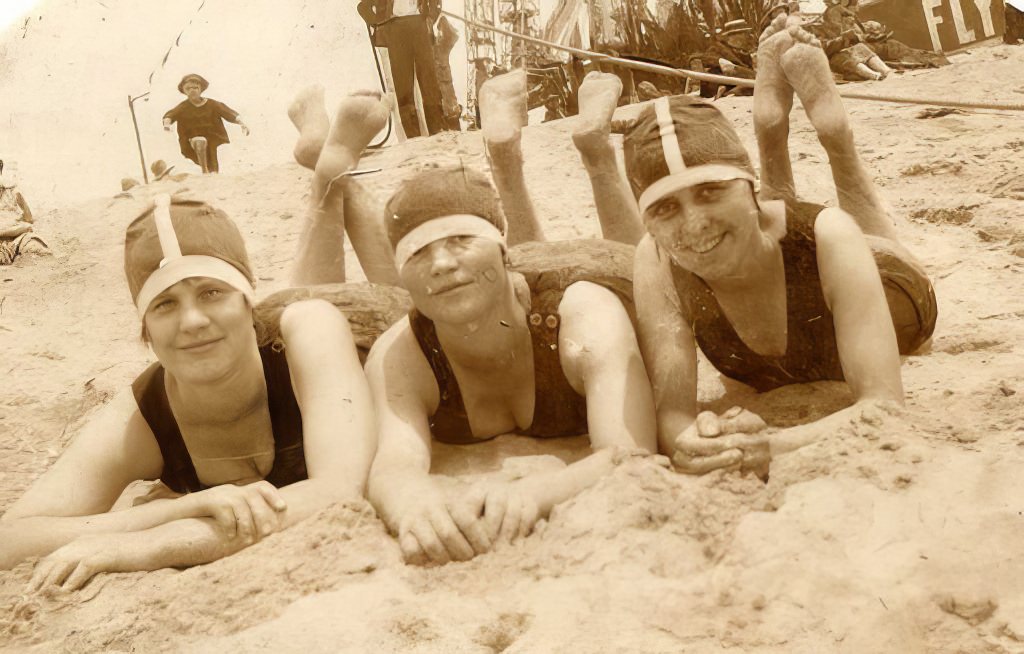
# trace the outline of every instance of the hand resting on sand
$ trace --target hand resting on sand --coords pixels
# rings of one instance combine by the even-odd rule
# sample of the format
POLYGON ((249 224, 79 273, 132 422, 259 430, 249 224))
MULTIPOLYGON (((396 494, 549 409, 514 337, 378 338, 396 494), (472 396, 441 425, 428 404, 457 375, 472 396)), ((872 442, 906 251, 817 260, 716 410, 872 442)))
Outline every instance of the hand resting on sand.
MULTIPOLYGON (((493 481, 484 481, 472 485, 469 490, 449 502, 449 508, 463 532, 467 531, 463 524, 468 526, 477 521, 482 521, 488 540, 485 551, 498 542, 510 542, 515 539, 529 535, 540 516, 537 502, 530 492, 517 482, 493 481)), ((477 549, 477 555, 483 552, 477 549)))
POLYGON ((482 521, 469 519, 464 507, 456 508, 454 516, 445 492, 436 481, 426 478, 408 486, 396 516, 398 541, 405 560, 413 564, 443 564, 453 560, 465 561, 473 558, 478 550, 487 551, 490 547, 490 542, 482 521))

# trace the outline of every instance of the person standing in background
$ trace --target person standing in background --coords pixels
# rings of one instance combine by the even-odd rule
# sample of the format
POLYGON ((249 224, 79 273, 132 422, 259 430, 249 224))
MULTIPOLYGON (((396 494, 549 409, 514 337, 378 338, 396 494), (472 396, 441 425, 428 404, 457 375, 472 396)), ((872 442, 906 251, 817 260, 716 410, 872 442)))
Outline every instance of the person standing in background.
POLYGON ((208 81, 198 74, 188 74, 183 77, 176 88, 188 98, 163 115, 163 126, 166 131, 170 131, 172 123, 178 123, 177 132, 181 153, 201 167, 203 173, 219 173, 218 147, 229 142, 223 120, 240 125, 243 135, 249 136, 249 129, 241 119, 238 113, 223 103, 201 96, 209 86, 208 81))
POLYGON ((372 29, 373 40, 375 47, 387 47, 401 121, 407 137, 412 138, 421 135, 416 112, 414 85, 418 80, 428 133, 432 135, 446 128, 440 88, 435 64, 433 26, 440 15, 440 0, 362 0, 357 7, 359 14, 372 29))

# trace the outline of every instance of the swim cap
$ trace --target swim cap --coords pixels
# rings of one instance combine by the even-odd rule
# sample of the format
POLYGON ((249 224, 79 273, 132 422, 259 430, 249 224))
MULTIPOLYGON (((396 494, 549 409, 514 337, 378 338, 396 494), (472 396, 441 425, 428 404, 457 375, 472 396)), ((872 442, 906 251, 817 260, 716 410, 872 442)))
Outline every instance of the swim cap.
POLYGON ((395 251, 396 266, 400 270, 415 252, 433 241, 452 236, 476 236, 493 240, 505 248, 506 222, 499 197, 487 176, 480 172, 460 166, 428 169, 403 182, 387 203, 385 211, 389 240, 395 251))
POLYGON ((155 198, 155 205, 133 220, 127 229, 125 239, 125 272, 131 294, 140 317, 144 317, 149 305, 156 296, 181 280, 192 277, 209 277, 225 282, 243 293, 252 304, 254 300, 254 279, 242 236, 235 225, 225 213, 201 202, 172 199, 166 193, 155 198))
POLYGON ((643 110, 625 136, 623 147, 627 175, 632 191, 639 201, 641 214, 666 195, 687 187, 708 182, 744 179, 755 182, 754 171, 748 155, 732 125, 716 107, 684 95, 660 98, 643 110))

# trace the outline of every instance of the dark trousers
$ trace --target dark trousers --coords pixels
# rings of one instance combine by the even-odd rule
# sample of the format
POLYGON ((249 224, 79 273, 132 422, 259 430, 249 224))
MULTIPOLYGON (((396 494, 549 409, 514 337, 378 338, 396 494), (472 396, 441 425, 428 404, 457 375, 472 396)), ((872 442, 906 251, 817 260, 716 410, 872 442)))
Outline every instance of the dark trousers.
POLYGON ((1004 42, 1008 44, 1016 44, 1019 39, 1024 38, 1024 13, 1006 4, 1005 9, 1005 23, 1004 42))
POLYGON ((399 111, 405 134, 410 138, 420 135, 415 105, 414 79, 419 85, 428 132, 432 135, 444 129, 445 125, 440 88, 436 72, 431 31, 427 18, 421 15, 394 18, 383 25, 386 30, 386 40, 399 111))

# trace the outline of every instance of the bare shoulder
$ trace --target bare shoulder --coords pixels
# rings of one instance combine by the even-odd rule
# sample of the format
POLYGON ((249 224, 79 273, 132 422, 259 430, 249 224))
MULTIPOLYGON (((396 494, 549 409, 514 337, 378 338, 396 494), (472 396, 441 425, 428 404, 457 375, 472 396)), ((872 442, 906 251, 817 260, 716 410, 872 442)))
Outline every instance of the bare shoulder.
POLYGON ((634 270, 645 269, 658 268, 664 265, 663 261, 656 243, 653 237, 649 234, 645 234, 637 245, 634 257, 634 270))
POLYGON ((832 245, 841 244, 843 240, 852 238, 862 242, 864 238, 863 233, 854 218, 849 214, 841 209, 835 208, 824 208, 818 215, 814 224, 815 241, 819 244, 832 245))
POLYGON ((347 332, 348 322, 344 315, 333 304, 323 299, 312 298, 297 301, 287 305, 282 311, 280 322, 282 335, 286 338, 300 330, 318 330, 328 328, 333 329, 344 328, 347 332))
POLYGON ((625 315, 625 310, 620 299, 614 292, 599 284, 587 281, 577 281, 568 286, 563 293, 559 306, 559 313, 562 317, 563 325, 578 321, 582 323, 597 326, 612 317, 616 316, 621 312, 625 315))
POLYGON ((415 400, 429 406, 437 406, 439 394, 437 384, 429 364, 421 349, 407 316, 393 325, 378 338, 369 352, 364 368, 374 394, 380 399, 385 399, 389 402, 415 400))

